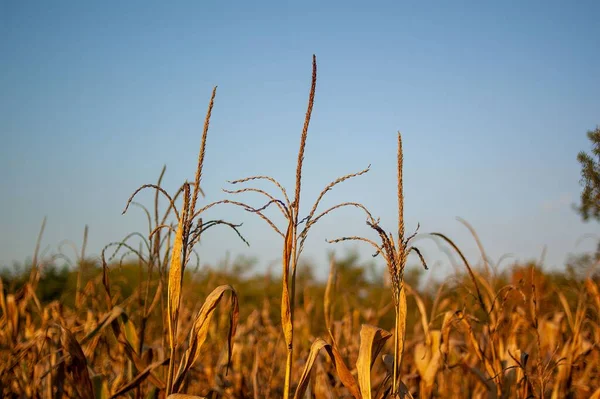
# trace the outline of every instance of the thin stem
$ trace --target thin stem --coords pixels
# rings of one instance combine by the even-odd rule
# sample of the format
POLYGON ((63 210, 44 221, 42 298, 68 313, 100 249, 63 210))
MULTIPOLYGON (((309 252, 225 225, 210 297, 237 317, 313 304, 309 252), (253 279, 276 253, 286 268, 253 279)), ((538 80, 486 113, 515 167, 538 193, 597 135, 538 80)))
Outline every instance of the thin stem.
POLYGON ((398 374, 398 359, 399 337, 399 333, 398 329, 399 321, 399 308, 398 299, 395 302, 395 323, 394 346, 394 356, 393 379, 393 388, 392 393, 393 393, 392 397, 396 397, 398 388, 397 384, 398 374))
MULTIPOLYGON (((313 107, 316 85, 317 71, 316 56, 313 54, 313 62, 311 86, 309 97, 308 105, 303 128, 297 162, 295 195, 294 200, 290 209, 290 223, 292 238, 290 247, 291 253, 292 280, 291 285, 290 312, 290 321, 291 327, 290 342, 288 342, 288 355, 286 363, 286 372, 284 390, 284 399, 288 399, 290 394, 290 387, 292 370, 293 350, 293 326, 295 303, 295 288, 297 264, 298 259, 297 246, 297 230, 300 199, 302 166, 307 135, 313 107)), ((288 245, 287 241, 284 245, 288 245)))

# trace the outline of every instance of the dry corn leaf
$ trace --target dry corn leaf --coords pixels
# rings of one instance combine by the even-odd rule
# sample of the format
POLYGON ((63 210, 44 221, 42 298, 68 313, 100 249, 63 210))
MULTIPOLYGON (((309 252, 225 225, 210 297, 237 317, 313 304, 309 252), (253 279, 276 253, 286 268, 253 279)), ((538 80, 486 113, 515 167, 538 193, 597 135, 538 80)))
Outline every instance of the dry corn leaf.
POLYGON ((147 311, 146 316, 150 315, 158 303, 160 298, 161 298, 162 289, 163 285, 162 280, 159 280, 159 282, 152 301, 147 311))
POLYGON ((371 369, 374 362, 385 343, 392 335, 389 332, 377 327, 365 324, 361 327, 360 336, 360 342, 359 353, 356 365, 357 366, 359 387, 363 398, 367 399, 371 399, 371 369))
POLYGON ((589 294, 594 300, 595 305, 597 309, 597 312, 600 312, 600 290, 597 285, 592 279, 588 278, 585 281, 585 285, 587 289, 589 294))
POLYGON ((442 335, 441 340, 441 345, 440 349, 443 356, 444 361, 447 361, 450 350, 450 335, 453 318, 453 312, 447 311, 444 315, 441 332, 442 335))
POLYGON ((13 340, 17 336, 19 328, 19 314, 18 307, 16 303, 15 296, 12 294, 8 294, 6 297, 6 318, 8 322, 9 331, 13 340))
POLYGON ((437 372, 441 363, 441 352, 440 348, 441 338, 441 332, 438 330, 432 330, 430 333, 430 344, 420 343, 415 346, 414 360, 420 375, 427 388, 429 389, 433 386, 437 372))
POLYGON ((396 319, 396 323, 395 331, 398 335, 397 345, 396 352, 398 357, 396 367, 396 375, 399 378, 405 343, 406 329, 407 301, 406 295, 406 291, 404 287, 400 290, 399 297, 398 316, 396 319))
POLYGON ((562 292, 557 292, 558 297, 562 305, 566 315, 569 326, 570 327, 572 332, 576 331, 575 330, 575 321, 572 314, 569 304, 566 298, 562 292))
POLYGON ((142 371, 133 379, 128 383, 122 387, 117 390, 111 397, 111 399, 122 395, 138 386, 147 379, 148 376, 150 376, 152 371, 160 366, 168 364, 169 358, 164 359, 151 364, 142 371))
POLYGON ((67 329, 62 326, 58 325, 60 329, 61 333, 60 339, 63 349, 69 356, 65 362, 67 373, 73 378, 73 385, 80 397, 87 398, 94 398, 94 391, 87 366, 87 360, 82 350, 80 345, 72 333, 67 329))
POLYGON ((180 216, 172 252, 168 281, 168 299, 167 303, 168 311, 168 322, 170 347, 172 348, 176 345, 175 338, 176 325, 178 317, 182 284, 182 257, 184 222, 185 209, 180 216))
POLYGON ((200 354, 200 350, 206 339, 213 313, 225 292, 230 291, 231 295, 230 325, 228 335, 228 351, 227 364, 231 363, 232 347, 232 341, 236 331, 239 317, 239 309, 237 293, 233 287, 229 285, 221 285, 213 290, 206 299, 199 313, 194 322, 190 332, 189 345, 185 352, 178 370, 177 375, 173 384, 173 391, 176 392, 180 389, 186 374, 198 358, 200 354))
POLYGON ((478 358, 484 365, 485 369, 489 376, 496 376, 497 374, 494 369, 492 365, 481 348, 478 341, 476 336, 470 324, 466 318, 461 311, 457 311, 455 314, 457 318, 467 331, 469 341, 473 347, 474 351, 478 358))
POLYGON ((293 327, 291 317, 289 286, 289 274, 293 243, 293 220, 290 219, 285 239, 283 255, 282 295, 281 314, 282 325, 287 348, 289 348, 292 344, 293 334, 293 327))
POLYGON ((325 349, 330 358, 343 385, 349 390, 353 397, 358 399, 362 398, 359 388, 352 374, 346 365, 340 353, 328 343, 321 338, 317 338, 312 344, 308 358, 298 384, 294 397, 296 399, 303 398, 310 380, 310 375, 315 361, 321 349, 325 349))
POLYGON ((132 321, 127 316, 124 312, 122 316, 125 336, 129 344, 137 351, 139 347, 139 339, 136 330, 136 328, 132 321))
POLYGON ((102 319, 93 330, 88 333, 81 341, 81 345, 83 345, 93 338, 122 314, 125 312, 120 306, 114 306, 110 312, 106 313, 102 319))

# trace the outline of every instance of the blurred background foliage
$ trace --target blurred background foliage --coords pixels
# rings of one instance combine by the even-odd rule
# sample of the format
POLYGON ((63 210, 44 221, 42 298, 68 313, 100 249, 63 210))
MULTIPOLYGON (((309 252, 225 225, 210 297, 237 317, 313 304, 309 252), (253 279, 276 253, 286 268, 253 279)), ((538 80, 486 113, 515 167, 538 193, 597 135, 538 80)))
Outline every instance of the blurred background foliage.
MULTIPOLYGON (((237 291, 240 302, 240 316, 242 321, 256 310, 267 308, 273 321, 279 318, 279 304, 281 292, 280 270, 268 268, 260 272, 258 259, 241 256, 232 259, 227 255, 219 264, 190 267, 186 270, 184 284, 187 300, 191 303, 201 304, 214 287, 223 284, 231 284, 237 291)), ((386 271, 372 260, 363 260, 354 252, 349 252, 335 258, 336 272, 335 279, 334 320, 357 308, 367 313, 361 315, 368 321, 371 317, 382 328, 393 329, 394 315, 386 271), (367 312, 378 312, 371 315, 367 312)), ((595 254, 582 254, 570 258, 562 271, 546 271, 535 261, 514 264, 496 272, 494 281, 497 289, 509 284, 522 287, 524 293, 531 289, 531 284, 535 282, 541 312, 561 306, 554 290, 563 292, 569 303, 575 306, 578 296, 578 288, 587 277, 600 282, 600 272, 595 269, 597 262, 595 254)), ((55 257, 43 262, 36 293, 42 305, 57 300, 66 307, 72 308, 76 297, 77 277, 77 268, 64 261, 62 257, 55 257)), ((426 284, 422 284, 425 271, 414 264, 405 271, 405 282, 419 294, 427 309, 431 307, 439 291, 444 290, 444 297, 456 303, 468 306, 476 300, 473 293, 466 290, 470 280, 467 272, 459 272, 441 282, 428 278, 426 284)), ((298 306, 310 311, 310 331, 326 334, 323 304, 315 302, 324 298, 326 283, 315 278, 316 267, 329 269, 329 265, 303 262, 299 268, 297 278, 300 293, 297 298, 298 306)), ((147 279, 147 268, 133 259, 109 264, 111 288, 123 301, 135 301, 139 296, 136 291, 147 279)), ((29 280, 31 265, 15 263, 11 268, 5 267, 0 270, 0 276, 5 294, 18 292, 29 280)), ((86 259, 77 263, 82 273, 82 290, 101 292, 102 265, 100 261, 86 259)), ((419 314, 413 296, 408 296, 408 325, 418 325, 419 314)))

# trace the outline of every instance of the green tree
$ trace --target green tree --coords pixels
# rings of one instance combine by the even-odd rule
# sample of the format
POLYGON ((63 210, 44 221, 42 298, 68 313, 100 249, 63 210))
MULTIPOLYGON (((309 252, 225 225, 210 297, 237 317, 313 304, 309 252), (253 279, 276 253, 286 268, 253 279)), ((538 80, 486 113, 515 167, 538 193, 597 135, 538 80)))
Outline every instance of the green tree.
POLYGON ((578 154, 577 158, 581 166, 581 183, 583 187, 581 195, 581 203, 576 209, 585 222, 592 218, 600 221, 600 127, 597 126, 595 130, 588 131, 587 135, 592 144, 592 152, 589 154, 583 151, 578 154))

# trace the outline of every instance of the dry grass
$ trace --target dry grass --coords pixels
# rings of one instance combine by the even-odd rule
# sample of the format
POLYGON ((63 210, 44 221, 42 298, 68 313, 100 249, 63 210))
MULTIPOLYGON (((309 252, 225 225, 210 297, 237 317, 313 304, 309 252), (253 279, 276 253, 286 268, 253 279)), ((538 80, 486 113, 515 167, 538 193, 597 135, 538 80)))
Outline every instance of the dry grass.
MULTIPOLYGON (((0 390, 6 398, 201 398, 395 398, 600 398, 600 290, 597 278, 572 279, 566 284, 549 283, 533 264, 509 282, 491 265, 475 232, 467 223, 482 253, 483 264, 475 268, 450 238, 438 232, 431 235, 460 256, 465 273, 441 285, 436 292, 419 291, 404 278, 409 254, 414 253, 427 269, 424 258, 404 232, 402 141, 398 133, 398 222, 396 235, 386 232, 368 209, 358 202, 345 202, 319 211, 322 198, 338 184, 366 173, 370 168, 332 180, 318 196, 304 218, 300 217, 302 166, 316 89, 317 69, 314 57, 307 112, 300 139, 293 201, 279 181, 269 176, 253 176, 230 182, 235 186, 260 181, 271 183, 276 195, 251 186, 225 192, 232 195, 259 194, 267 203, 259 208, 229 198, 198 207, 209 124, 217 88, 212 91, 203 131, 194 183, 185 182, 173 197, 161 187, 164 168, 156 184, 145 185, 136 190, 127 203, 141 208, 148 218, 148 232, 135 232, 102 250, 102 273, 85 279, 87 227, 77 261, 74 306, 55 301, 43 304, 36 295, 44 265, 37 243, 31 273, 18 291, 7 290, 0 278, 0 390), (196 245, 209 227, 227 226, 243 240, 237 225, 223 220, 204 220, 203 212, 220 205, 238 206, 264 220, 282 240, 282 270, 278 296, 265 291, 261 306, 244 311, 243 292, 217 274, 207 276, 200 303, 190 266, 196 254, 196 245), (361 210, 379 241, 359 235, 330 240, 334 243, 351 239, 367 243, 385 260, 392 292, 377 290, 378 304, 348 300, 347 290, 361 287, 339 287, 338 281, 343 272, 338 259, 332 256, 327 284, 298 285, 299 260, 310 230, 321 218, 344 206, 361 210), (137 258, 138 284, 126 297, 119 283, 122 262, 128 254, 137 258), (132 200, 140 190, 155 190, 154 210, 132 200), (285 218, 285 226, 278 226, 264 211, 271 207, 285 218), (161 195, 169 202, 163 215, 158 207, 161 195), (384 320, 394 307, 391 324, 384 320), (142 243, 136 248, 131 243, 136 238, 142 243)), ((269 287, 271 276, 265 276, 265 287, 269 287)))

